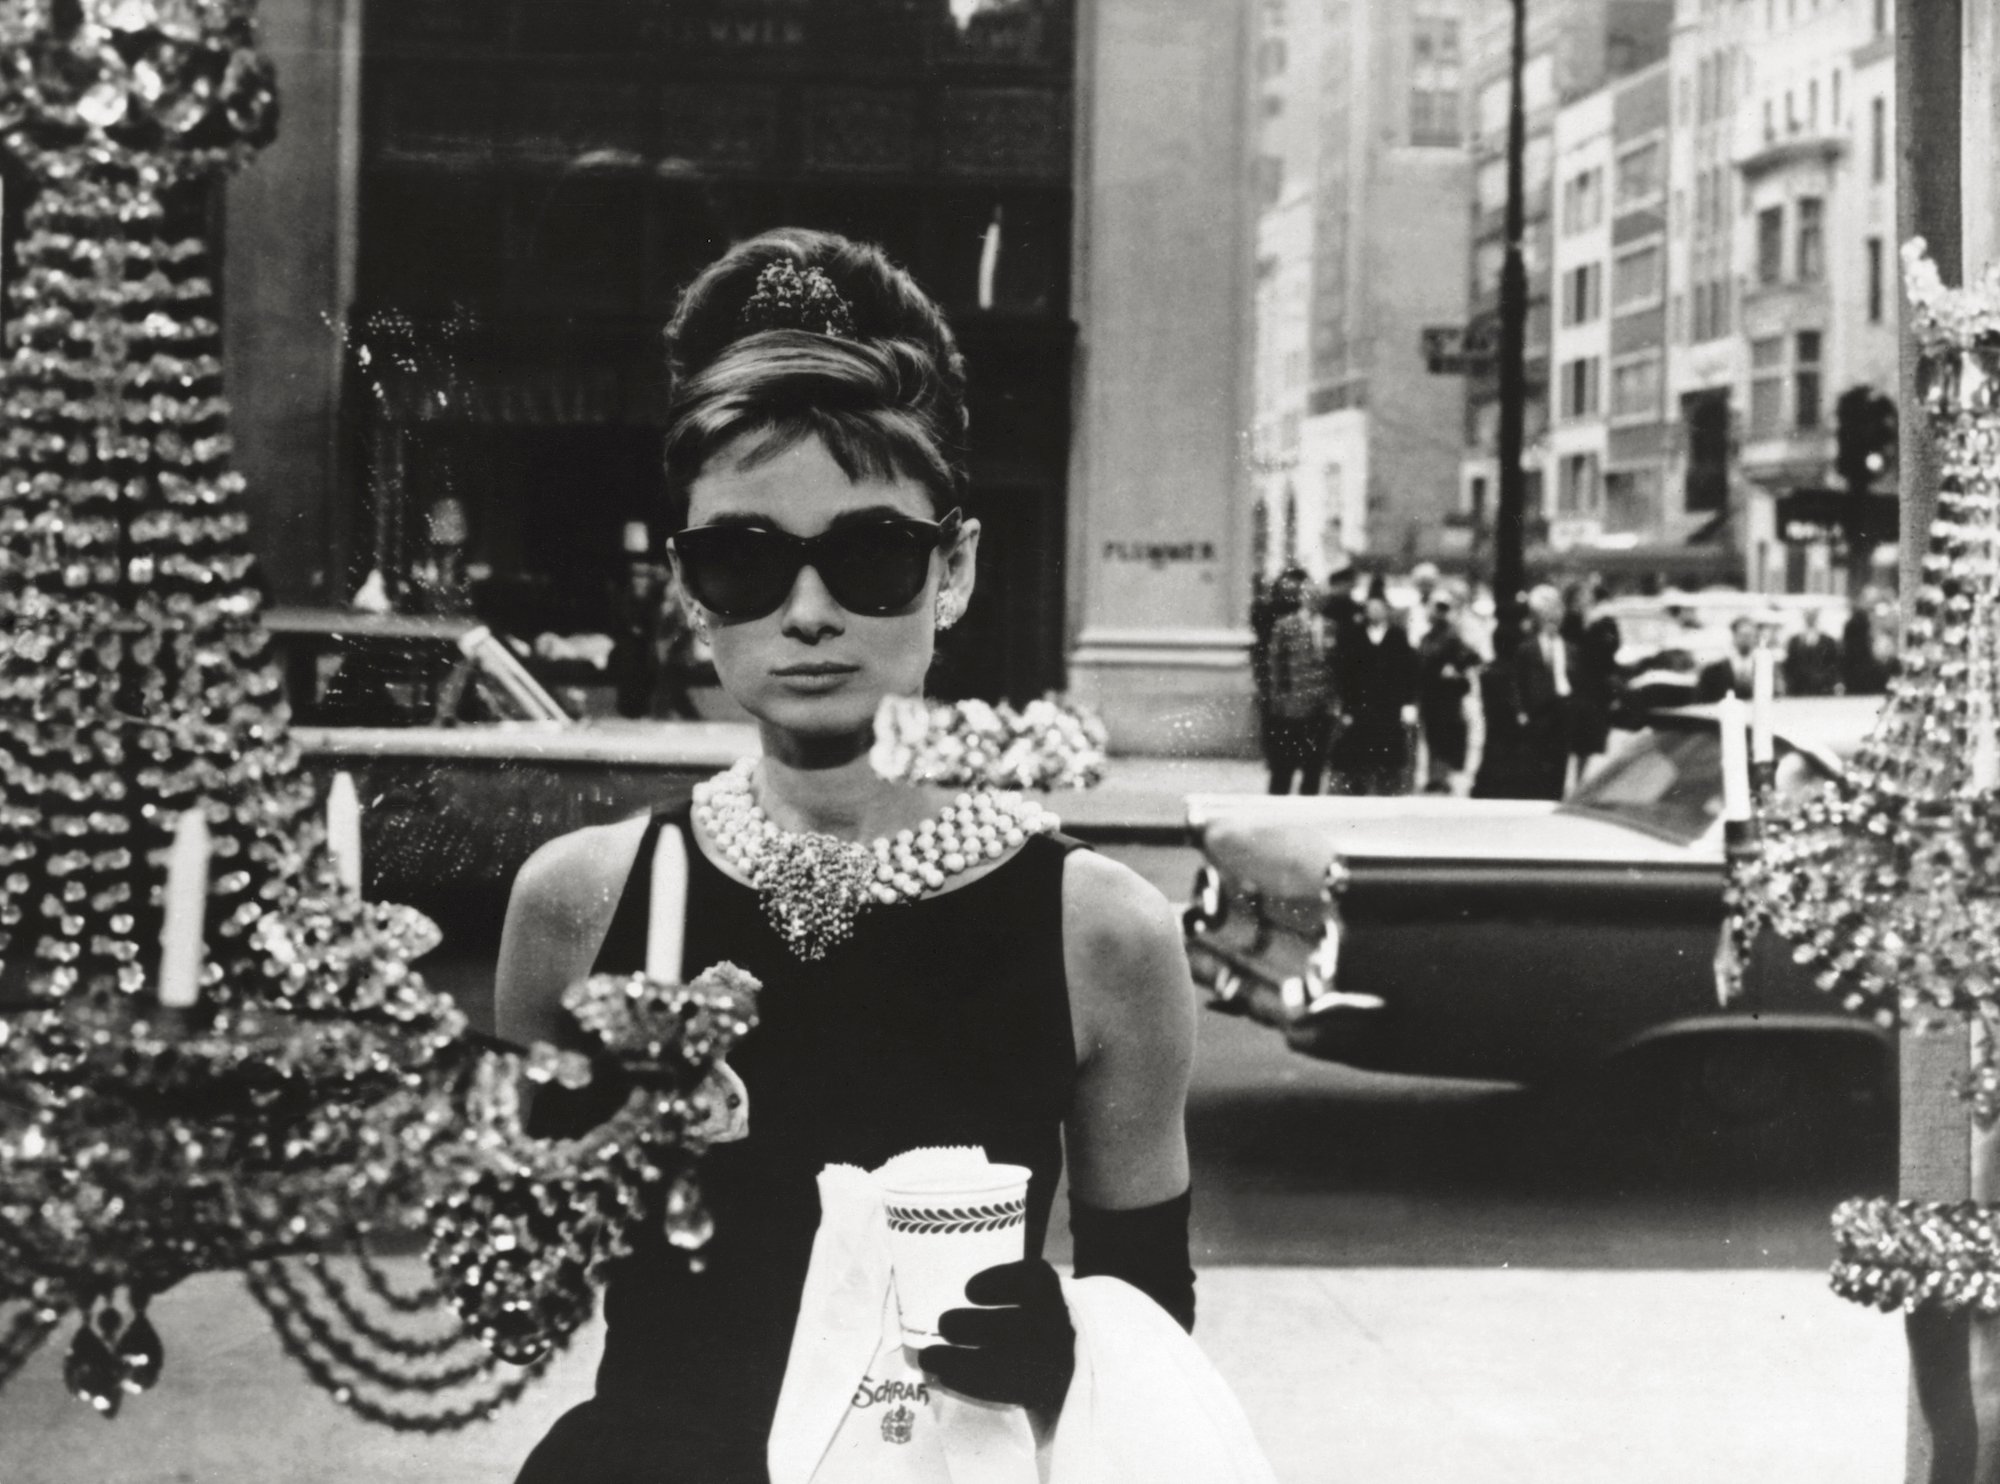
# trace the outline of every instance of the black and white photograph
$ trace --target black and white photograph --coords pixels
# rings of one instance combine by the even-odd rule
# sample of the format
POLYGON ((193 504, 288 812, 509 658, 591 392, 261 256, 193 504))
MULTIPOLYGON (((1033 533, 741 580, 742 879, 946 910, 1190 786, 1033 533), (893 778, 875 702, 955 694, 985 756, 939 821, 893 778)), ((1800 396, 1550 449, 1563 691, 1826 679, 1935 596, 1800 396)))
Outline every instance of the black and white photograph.
POLYGON ((2000 1484, 2000 8, 1990 0, 0 0, 0 1482, 48 1484, 2000 1484))

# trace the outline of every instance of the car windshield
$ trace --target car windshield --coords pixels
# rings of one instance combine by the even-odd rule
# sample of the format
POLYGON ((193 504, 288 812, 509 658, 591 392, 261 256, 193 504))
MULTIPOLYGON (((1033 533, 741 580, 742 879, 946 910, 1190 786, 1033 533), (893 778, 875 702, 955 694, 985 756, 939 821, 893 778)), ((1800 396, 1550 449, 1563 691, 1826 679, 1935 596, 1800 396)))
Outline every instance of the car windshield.
MULTIPOLYGON (((1706 834, 1721 809, 1720 737, 1714 730, 1700 727, 1672 727, 1647 730, 1582 785, 1563 806, 1564 810, 1612 818, 1638 829, 1682 843, 1691 843, 1706 834)), ((1775 783, 1780 794, 1788 796, 1827 780, 1826 770, 1810 756, 1781 746, 1775 783)))

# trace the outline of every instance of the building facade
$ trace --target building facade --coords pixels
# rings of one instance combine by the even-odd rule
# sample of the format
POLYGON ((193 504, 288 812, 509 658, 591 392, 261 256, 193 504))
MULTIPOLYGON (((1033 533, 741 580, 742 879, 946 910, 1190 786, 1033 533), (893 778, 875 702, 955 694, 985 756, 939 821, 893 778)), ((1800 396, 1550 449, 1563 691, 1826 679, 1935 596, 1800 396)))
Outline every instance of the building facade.
MULTIPOLYGON (((1638 353, 1603 345, 1596 367, 1571 368, 1573 401, 1564 403, 1555 348, 1558 238, 1557 121, 1563 110, 1613 81, 1650 69, 1667 55, 1674 0, 1548 0, 1529 6, 1522 92, 1525 122, 1523 251, 1530 286, 1526 334, 1527 391, 1523 456, 1531 546, 1546 548, 1552 535, 1568 540, 1597 528, 1605 517, 1565 515, 1559 459, 1595 452, 1584 426, 1605 419, 1610 357, 1638 353), (1553 436, 1558 423, 1575 424, 1563 439, 1553 436)), ((1500 278, 1504 261, 1512 26, 1511 0, 1479 0, 1468 19, 1467 84, 1473 103, 1469 332, 1480 343, 1497 346, 1500 278)), ((1498 380, 1492 371, 1467 377, 1460 403, 1463 444, 1458 504, 1480 547, 1492 521, 1497 490, 1498 380)), ((1605 231, 1617 183, 1614 157, 1597 209, 1606 216, 1563 249, 1565 267, 1580 267, 1585 235, 1605 231)), ((1628 101, 1623 126, 1614 117, 1605 127, 1643 134, 1652 93, 1644 88, 1628 101)), ((1612 453, 1607 429, 1596 473, 1596 500, 1603 502, 1612 453)), ((1578 119, 1564 133, 1579 149, 1597 126, 1578 119)), ((1644 304, 1636 297, 1625 302, 1626 314, 1641 313, 1644 304)), ((1633 205, 1628 229, 1652 208, 1633 205)), ((1565 342, 1583 353, 1589 335, 1565 342)), ((1611 312, 1610 283, 1603 285, 1605 313, 1611 312)), ((1603 134, 1606 148, 1617 142, 1615 133, 1603 134)))
POLYGON ((285 94, 282 138, 228 193, 228 319, 237 428, 259 515, 256 536, 280 598, 342 601, 374 570, 395 590, 439 539, 453 539, 526 631, 598 627, 633 524, 654 517, 659 490, 660 330, 680 283, 733 239, 784 222, 880 240, 946 305, 971 365, 973 487, 967 508, 984 522, 980 586, 939 682, 947 689, 1020 699, 1064 685, 1099 705, 1127 749, 1241 748, 1252 734, 1247 657, 1254 485, 1247 458, 1254 239, 1250 8, 1186 0, 427 0, 266 0, 260 22, 285 94))
POLYGON ((1431 374, 1422 347, 1426 327, 1463 325, 1466 307, 1462 266, 1466 250, 1465 4, 1460 0, 1325 0, 1315 179, 1309 389, 1296 477, 1307 540, 1324 571, 1361 552, 1393 564, 1434 556, 1457 503, 1457 449, 1451 433, 1463 394, 1455 379, 1431 374))
POLYGON ((1762 590, 1831 590, 1847 582, 1836 530, 1805 521, 1779 522, 1782 502, 1804 490, 1844 497, 1836 471, 1836 408, 1847 391, 1893 396, 1897 385, 1899 272, 1897 263, 1892 8, 1888 0, 1847 0, 1843 3, 1752 6, 1744 40, 1748 74, 1733 123, 1737 217, 1734 262, 1741 293, 1740 461, 1745 578, 1762 590))

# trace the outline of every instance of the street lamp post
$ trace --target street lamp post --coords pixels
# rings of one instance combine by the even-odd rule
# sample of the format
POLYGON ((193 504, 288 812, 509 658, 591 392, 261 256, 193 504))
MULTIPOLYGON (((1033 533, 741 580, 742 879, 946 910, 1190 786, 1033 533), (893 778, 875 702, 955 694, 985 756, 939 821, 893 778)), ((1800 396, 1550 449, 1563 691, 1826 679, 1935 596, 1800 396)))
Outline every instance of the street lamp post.
POLYGON ((1525 336, 1528 290, 1523 248, 1525 205, 1524 199, 1526 0, 1512 0, 1512 34, 1506 170, 1505 254, 1501 272, 1499 306, 1498 381, 1499 405, 1497 499, 1494 532, 1493 586, 1497 617, 1496 648, 1511 648, 1517 630, 1518 600, 1525 583, 1525 474, 1522 466, 1526 401, 1525 336))

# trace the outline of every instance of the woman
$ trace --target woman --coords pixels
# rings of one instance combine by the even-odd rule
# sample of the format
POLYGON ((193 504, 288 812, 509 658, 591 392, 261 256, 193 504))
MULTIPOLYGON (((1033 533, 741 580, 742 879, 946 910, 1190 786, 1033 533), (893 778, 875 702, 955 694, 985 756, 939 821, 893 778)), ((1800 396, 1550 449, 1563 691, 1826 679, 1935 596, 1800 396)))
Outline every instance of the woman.
MULTIPOLYGON (((740 244, 689 286, 668 333, 674 384, 667 457, 672 553, 693 625, 707 634, 720 684, 759 724, 764 757, 715 781, 694 805, 575 833, 544 846, 519 873, 503 937, 497 994, 503 1034, 576 1043, 557 998, 581 974, 640 966, 653 843, 663 826, 688 831, 690 866, 685 948, 688 973, 728 958, 761 980, 760 1023, 730 1056, 749 1093, 749 1137, 709 1153, 700 1174, 716 1227, 700 1273, 656 1234, 612 1271, 606 1296, 607 1340, 595 1397, 563 1417, 526 1463, 522 1480, 758 1480, 818 1214, 815 1175, 830 1161, 872 1167, 910 1146, 968 1144, 1031 1169, 1028 1262, 987 1270, 969 1288, 980 1309, 955 1311, 922 1364, 939 1383, 1052 1421, 1068 1385, 1072 1332, 1054 1274, 1038 1257, 1066 1147, 1077 1272, 1124 1276, 1192 1323, 1183 1109, 1193 1049, 1192 992, 1176 922, 1163 898, 1130 871, 982 798, 958 812, 991 849, 940 853, 928 824, 952 803, 942 791, 879 779, 867 762, 879 700, 921 691, 938 631, 961 614, 974 588, 979 522, 961 519, 965 418, 959 353, 937 308, 875 249, 824 234, 786 229, 740 244), (852 842, 886 841, 887 881, 852 842)), ((543 1090, 537 1127, 570 1129, 596 1115, 587 1099, 543 1090)))

